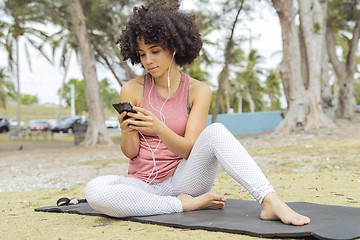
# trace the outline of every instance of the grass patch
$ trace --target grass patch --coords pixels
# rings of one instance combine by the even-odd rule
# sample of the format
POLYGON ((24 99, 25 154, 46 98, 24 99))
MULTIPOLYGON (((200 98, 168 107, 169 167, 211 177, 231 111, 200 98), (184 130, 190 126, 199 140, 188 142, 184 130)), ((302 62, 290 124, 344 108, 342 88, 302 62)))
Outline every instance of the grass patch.
MULTIPOLYGON (((27 127, 27 123, 29 120, 40 119, 56 119, 57 113, 57 106, 52 106, 32 105, 28 106, 24 105, 21 105, 21 120, 24 121, 25 127, 27 127)), ((0 115, 8 119, 17 119, 17 105, 15 104, 7 104, 6 109, 2 108, 0 108, 0 115)), ((66 115, 70 115, 70 109, 66 109, 62 108, 61 110, 61 114, 62 116, 66 115)))
MULTIPOLYGON (((277 192, 286 202, 303 201, 331 205, 337 205, 355 207, 360 207, 360 158, 360 139, 342 140, 326 140, 289 146, 250 148, 250 152, 262 168, 277 192), (295 170, 300 172, 291 172, 295 170)), ((189 231, 167 227, 131 222, 118 219, 68 214, 34 212, 34 207, 54 205, 59 197, 84 198, 84 184, 81 184, 70 190, 56 190, 21 192, 0 192, 0 239, 146 239, 257 239, 252 237, 233 234, 202 231, 189 231)), ((252 196, 238 183, 223 171, 220 167, 212 191, 224 195, 228 198, 237 198, 249 200, 253 200, 252 196)), ((87 165, 93 169, 110 169, 116 164, 129 162, 126 158, 112 158, 103 159, 91 160, 75 163, 78 170, 81 165, 87 165)), ((73 141, 73 136, 63 136, 69 139, 57 139, 61 141, 73 141)), ((116 135, 114 142, 120 141, 121 137, 116 135)))
MULTIPOLYGON (((25 128, 27 126, 27 122, 30 120, 39 119, 56 119, 57 113, 57 106, 29 105, 31 106, 21 105, 21 120, 24 121, 25 128)), ((8 119, 17 119, 17 105, 15 104, 7 104, 6 109, 2 108, 0 108, 0 116, 2 116, 8 119)), ((116 111, 112 109, 105 108, 104 111, 105 118, 114 117, 118 116, 117 115, 116 111)), ((62 108, 61 111, 61 116, 71 115, 71 113, 70 108, 62 108)), ((85 115, 89 115, 86 113, 85 111, 85 115)))
MULTIPOLYGON (((5 142, 9 143, 14 142, 62 142, 67 143, 74 142, 74 137, 73 135, 63 134, 62 135, 58 134, 52 135, 49 131, 48 133, 40 134, 33 133, 32 136, 28 135, 19 135, 18 139, 11 139, 9 133, 0 134, 0 142, 5 142)), ((114 143, 120 143, 121 141, 121 135, 114 135, 110 136, 114 143)))
POLYGON ((274 146, 262 148, 252 148, 248 150, 252 155, 257 156, 273 155, 291 153, 296 153, 300 155, 307 155, 312 156, 327 155, 331 156, 332 155, 342 154, 345 152, 348 154, 355 154, 360 155, 360 139, 348 139, 350 140, 326 141, 321 141, 313 142, 305 144, 292 145, 288 146, 282 146, 274 147, 274 146))
MULTIPOLYGON (((0 205, 1 212, 0 227, 1 225, 0 239, 202 239, 206 240, 211 239, 238 239, 239 235, 233 234, 202 231, 189 231, 173 228, 154 225, 144 224, 116 219, 102 217, 86 216, 71 214, 66 214, 35 212, 34 208, 40 206, 55 205, 58 198, 65 196, 72 198, 83 198, 83 186, 69 191, 44 191, 24 192, 0 193, 2 201, 0 205)), ((244 239, 255 239, 255 238, 244 236, 244 239)))
POLYGON ((113 163, 118 164, 127 164, 129 161, 129 159, 125 157, 121 158, 117 158, 104 160, 105 159, 97 160, 91 160, 79 162, 78 164, 81 165, 97 166, 105 168, 107 166, 108 166, 113 163))
POLYGON ((0 142, 49 142, 74 142, 74 136, 65 134, 63 135, 53 135, 49 132, 45 133, 35 133, 35 132, 31 134, 31 136, 27 134, 25 135, 21 135, 21 133, 17 139, 11 139, 9 133, 0 134, 0 142))
MULTIPOLYGON (((84 186, 79 186, 71 190, 61 191, 56 190, 24 192, 0 192, 0 224, 1 228, 0 239, 137 239, 211 239, 258 239, 247 236, 226 233, 202 231, 202 230, 191 231, 161 226, 126 221, 118 219, 70 214, 34 212, 34 207, 54 205, 59 197, 84 198, 83 192, 84 186)), ((360 184, 358 181, 360 177, 357 172, 341 171, 326 171, 319 173, 315 172, 309 173, 275 173, 267 176, 280 196, 286 201, 304 201, 323 204, 356 207, 360 207, 360 192, 353 190, 359 188, 360 184)), ((220 168, 212 191, 225 195, 229 198, 237 198, 253 200, 251 195, 220 168)))

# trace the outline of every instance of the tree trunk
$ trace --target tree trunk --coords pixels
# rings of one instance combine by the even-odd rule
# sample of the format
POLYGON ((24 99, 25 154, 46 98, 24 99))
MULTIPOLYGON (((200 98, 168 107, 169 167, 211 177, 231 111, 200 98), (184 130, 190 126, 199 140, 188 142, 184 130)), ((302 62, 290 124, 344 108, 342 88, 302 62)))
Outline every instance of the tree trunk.
POLYGON ((225 91, 225 97, 226 109, 226 113, 229 113, 230 111, 230 94, 226 89, 225 91))
POLYGON ((321 64, 321 104, 325 115, 329 117, 330 119, 335 120, 335 116, 333 107, 334 107, 332 99, 333 99, 332 92, 331 94, 330 77, 328 72, 329 70, 329 60, 328 56, 327 51, 322 51, 321 64))
POLYGON ((283 0, 272 0, 273 5, 278 14, 282 30, 283 52, 283 58, 280 67, 281 78, 288 106, 283 120, 278 127, 277 130, 285 129, 291 131, 295 130, 297 125, 305 125, 305 121, 304 117, 298 117, 298 113, 300 116, 305 113, 302 108, 303 104, 302 96, 304 91, 304 85, 302 84, 301 71, 301 54, 299 46, 299 40, 297 32, 297 27, 295 24, 296 11, 293 5, 293 1, 283 0))
POLYGON ((82 143, 83 146, 93 146, 97 144, 113 144, 113 143, 107 131, 105 124, 105 120, 102 101, 100 95, 99 86, 96 73, 95 58, 93 54, 88 36, 81 4, 79 0, 70 0, 70 4, 72 20, 75 31, 80 52, 82 68, 86 86, 86 97, 89 113, 89 118, 90 120, 85 139, 82 143))
POLYGON ((334 98, 334 106, 336 109, 338 105, 339 95, 339 86, 338 79, 335 79, 333 86, 334 98))
POLYGON ((238 99, 238 113, 242 113, 242 97, 239 91, 238 93, 237 91, 236 95, 238 99))
POLYGON ((300 16, 301 28, 303 32, 306 51, 306 57, 308 82, 307 95, 308 93, 310 113, 307 116, 307 123, 305 129, 309 130, 321 127, 336 127, 332 120, 325 115, 322 109, 321 88, 322 79, 321 76, 321 60, 323 55, 323 51, 326 51, 325 41, 326 29, 327 1, 318 0, 316 1, 299 1, 300 16))
POLYGON ((270 103, 270 109, 271 111, 275 110, 275 97, 273 92, 269 92, 268 95, 269 95, 270 103))
POLYGON ((230 105, 231 99, 231 88, 230 83, 228 77, 226 77, 225 79, 224 86, 225 84, 225 89, 224 94, 225 92, 226 106, 226 113, 230 113, 231 103, 230 105))
POLYGON ((304 32, 303 28, 300 28, 299 33, 299 39, 301 58, 301 75, 303 82, 304 80, 304 86, 306 90, 309 86, 309 75, 307 67, 309 63, 308 63, 305 41, 304 32))
POLYGON ((121 80, 116 73, 114 68, 112 66, 105 54, 104 54, 98 46, 96 42, 92 41, 92 46, 93 46, 95 50, 102 59, 103 59, 110 70, 115 78, 118 82, 121 87, 122 87, 123 84, 121 80))
POLYGON ((125 74, 128 80, 130 80, 136 78, 137 76, 133 70, 132 72, 132 70, 129 66, 127 62, 123 61, 121 54, 119 54, 121 53, 117 54, 117 56, 120 62, 120 66, 125 70, 125 74))
POLYGON ((220 100, 223 88, 222 86, 225 80, 228 76, 228 70, 231 58, 231 53, 233 46, 233 37, 235 29, 238 19, 240 13, 243 7, 244 1, 245 0, 242 0, 241 4, 239 8, 233 23, 230 36, 226 46, 225 53, 225 61, 224 66, 220 74, 220 77, 218 83, 218 89, 216 99, 215 106, 212 117, 212 123, 216 122, 217 116, 219 112, 220 104, 220 100))
POLYGON ((284 119, 275 131, 284 133, 301 129, 308 131, 323 127, 335 127, 334 123, 327 117, 323 113, 321 105, 321 66, 320 61, 323 48, 324 50, 325 21, 327 2, 311 1, 299 1, 302 45, 304 46, 303 52, 300 51, 300 43, 298 35, 297 27, 295 23, 296 9, 294 8, 293 1, 287 0, 272 0, 273 5, 278 14, 282 30, 283 50, 283 58, 280 69, 284 89, 288 104, 287 112, 284 119), (305 59, 301 59, 302 55, 305 59))
POLYGON ((356 22, 353 32, 352 39, 350 40, 350 44, 346 62, 344 63, 339 60, 336 54, 334 38, 333 30, 331 25, 328 21, 327 28, 327 32, 326 36, 327 42, 327 48, 329 57, 337 77, 339 81, 339 87, 340 91, 336 113, 336 117, 350 119, 354 116, 355 110, 354 83, 354 74, 356 70, 356 54, 360 31, 360 16, 356 22))
MULTIPOLYGON (((121 55, 116 46, 113 46, 114 50, 115 51, 119 52, 119 53, 115 55, 117 56, 120 62, 120 66, 124 69, 125 73, 126 76, 128 80, 138 77, 137 76, 132 70, 129 66, 127 62, 123 61, 121 55)), ((113 28, 116 34, 117 39, 119 39, 120 38, 121 32, 118 26, 112 10, 111 3, 110 5, 109 1, 106 1, 107 11, 107 13, 111 20, 113 28)), ((121 86, 123 86, 122 85, 121 81, 119 81, 114 71, 113 73, 114 75, 118 81, 121 86)))
POLYGON ((248 101, 249 103, 250 112, 253 112, 251 113, 255 112, 255 104, 251 95, 250 91, 248 87, 245 87, 248 101))
POLYGON ((347 73, 346 76, 340 79, 339 84, 340 89, 338 106, 336 110, 336 115, 338 118, 342 118, 351 119, 353 116, 355 112, 355 108, 356 102, 355 104, 354 89, 354 80, 353 76, 349 76, 347 73))
MULTIPOLYGON (((19 39, 17 38, 15 39, 16 43, 16 69, 17 87, 17 131, 20 131, 21 129, 21 94, 20 81, 20 77, 19 64, 20 66, 19 57, 19 39)), ((17 135, 16 136, 17 138, 17 135)))

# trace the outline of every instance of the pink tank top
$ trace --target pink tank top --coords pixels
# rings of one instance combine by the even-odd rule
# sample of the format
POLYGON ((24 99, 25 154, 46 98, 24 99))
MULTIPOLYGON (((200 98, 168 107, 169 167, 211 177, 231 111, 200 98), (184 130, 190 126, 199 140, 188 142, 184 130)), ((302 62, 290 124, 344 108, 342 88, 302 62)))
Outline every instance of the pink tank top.
MULTIPOLYGON (((156 133, 142 132, 146 140, 140 135, 140 147, 138 155, 134 158, 130 160, 128 171, 128 175, 148 182, 161 182, 172 176, 182 158, 169 150, 163 142, 159 142, 159 138, 156 133), (155 169, 152 154, 148 146, 148 143, 153 151, 156 149, 155 154, 155 160, 157 169, 155 169)), ((161 111, 165 118, 165 123, 169 128, 180 136, 184 136, 189 113, 188 101, 189 81, 189 76, 181 72, 181 79, 180 84, 175 94, 166 102, 161 111)), ((144 93, 140 107, 141 107, 150 111, 159 119, 161 119, 159 111, 166 99, 159 94, 150 74, 147 74, 144 83, 144 93)))

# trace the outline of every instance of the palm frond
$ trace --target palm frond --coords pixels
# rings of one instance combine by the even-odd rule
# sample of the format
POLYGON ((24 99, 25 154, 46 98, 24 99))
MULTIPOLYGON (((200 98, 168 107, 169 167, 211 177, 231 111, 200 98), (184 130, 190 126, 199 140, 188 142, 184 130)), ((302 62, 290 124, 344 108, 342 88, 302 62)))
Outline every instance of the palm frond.
POLYGON ((28 63, 29 69, 32 73, 32 68, 31 59, 29 51, 27 44, 24 44, 24 47, 27 61, 28 63))

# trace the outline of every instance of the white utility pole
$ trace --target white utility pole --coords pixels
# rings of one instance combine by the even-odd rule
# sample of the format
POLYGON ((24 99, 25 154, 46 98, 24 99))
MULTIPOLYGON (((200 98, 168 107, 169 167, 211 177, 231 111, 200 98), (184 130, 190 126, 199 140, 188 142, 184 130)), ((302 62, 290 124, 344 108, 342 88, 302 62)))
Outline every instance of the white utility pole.
POLYGON ((70 84, 71 92, 71 116, 75 116, 75 86, 74 84, 70 84))

